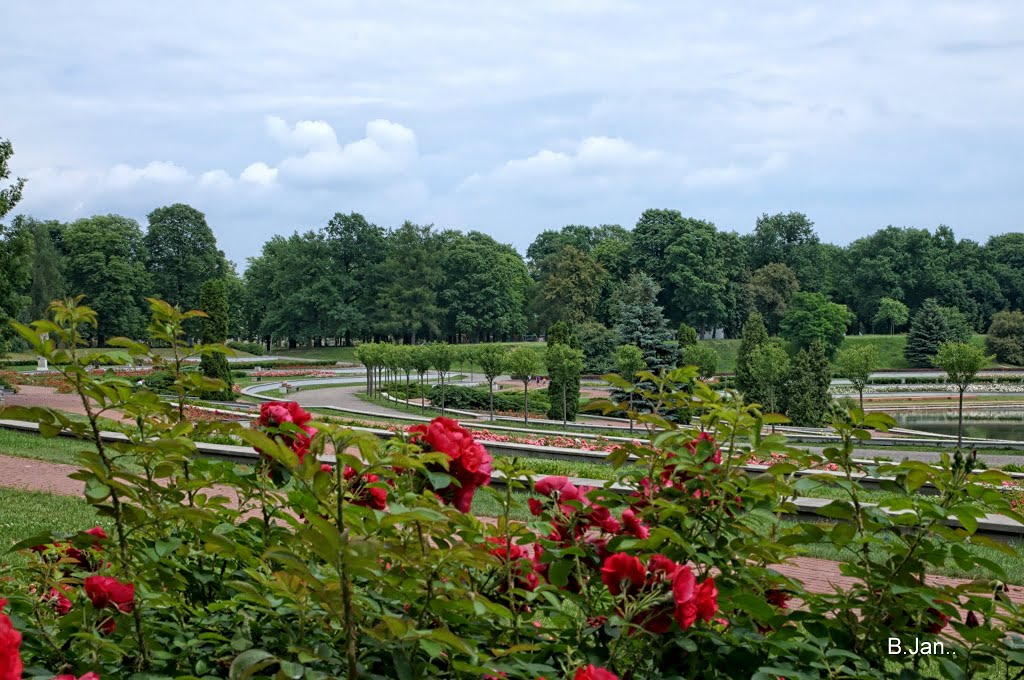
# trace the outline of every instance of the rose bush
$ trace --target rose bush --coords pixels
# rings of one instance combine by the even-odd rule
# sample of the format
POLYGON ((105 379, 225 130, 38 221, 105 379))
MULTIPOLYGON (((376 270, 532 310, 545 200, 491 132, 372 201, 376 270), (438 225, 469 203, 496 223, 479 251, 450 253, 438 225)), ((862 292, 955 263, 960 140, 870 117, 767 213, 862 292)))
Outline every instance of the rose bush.
MULTIPOLYGON (((615 478, 602 488, 586 488, 565 477, 527 478, 514 459, 492 459, 470 432, 443 417, 386 440, 315 419, 292 402, 265 403, 255 429, 234 423, 190 421, 183 409, 115 374, 92 375, 85 367, 103 358, 81 348, 79 328, 96 320, 92 312, 74 300, 53 306, 53 320, 15 328, 82 396, 85 420, 44 409, 6 409, 3 416, 34 420, 47 437, 66 429, 96 445, 78 456, 86 500, 107 518, 109 530, 26 537, 14 547, 28 556, 0 573, 0 680, 22 676, 23 667, 44 677, 363 678, 655 679, 660 678, 969 677, 983 671, 1015 677, 1022 672, 1021 613, 996 582, 1006 575, 978 551, 977 520, 988 512, 1017 516, 998 487, 1005 477, 994 471, 973 475, 971 458, 953 457, 936 467, 908 462, 877 467, 891 478, 892 501, 863 504, 854 463, 855 445, 891 421, 853 409, 834 425, 841 443, 812 455, 789 446, 782 435, 763 435, 764 425, 780 421, 729 392, 717 394, 687 369, 642 377, 639 399, 652 410, 634 417, 653 429, 649 439, 627 443, 608 454, 615 478), (844 552, 843 572, 855 581, 846 591, 813 592, 778 569, 807 543, 823 543, 844 552), (813 483, 832 483, 848 496, 822 508, 827 521, 789 525, 778 521, 807 483, 793 474, 798 467, 836 468, 813 483), (196 455, 197 437, 234 436, 259 452, 248 465, 196 455), (925 661, 885 654, 889 636, 943 641, 952 655, 925 661), (950 586, 924 577, 948 562, 984 569, 988 577, 950 586), (109 412, 125 413, 119 441, 101 438, 99 418, 109 412), (747 474, 740 465, 752 459, 771 462, 765 474, 747 474), (698 424, 671 422, 659 413, 699 413, 698 424), (509 519, 519 507, 529 508, 528 522, 509 519), (939 493, 915 494, 927 482, 939 493)), ((172 392, 181 397, 217 388, 196 372, 180 370, 190 354, 223 351, 222 347, 184 345, 182 323, 191 316, 153 300, 152 338, 174 352, 172 392)), ((149 346, 118 341, 133 357, 151 357, 149 346)))

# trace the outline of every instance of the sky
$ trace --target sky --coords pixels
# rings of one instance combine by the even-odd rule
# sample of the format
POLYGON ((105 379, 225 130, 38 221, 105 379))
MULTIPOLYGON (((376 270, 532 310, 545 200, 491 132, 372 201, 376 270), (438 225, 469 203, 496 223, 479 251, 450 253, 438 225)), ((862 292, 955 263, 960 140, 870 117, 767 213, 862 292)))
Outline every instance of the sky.
POLYGON ((540 231, 570 224, 634 224, 646 208, 670 208, 741 233, 750 232, 761 213, 800 211, 810 216, 823 240, 844 244, 886 225, 929 227, 948 224, 962 237, 983 241, 991 235, 1021 230, 1024 135, 1024 2, 1006 1, 721 2, 571 0, 346 2, 341 0, 170 2, 56 0, 0 3, 0 136, 14 143, 13 173, 29 180, 17 213, 64 221, 115 212, 140 220, 158 206, 184 201, 204 211, 223 251, 242 268, 270 236, 320 228, 337 212, 359 212, 382 227, 405 221, 484 232, 523 251, 540 231))

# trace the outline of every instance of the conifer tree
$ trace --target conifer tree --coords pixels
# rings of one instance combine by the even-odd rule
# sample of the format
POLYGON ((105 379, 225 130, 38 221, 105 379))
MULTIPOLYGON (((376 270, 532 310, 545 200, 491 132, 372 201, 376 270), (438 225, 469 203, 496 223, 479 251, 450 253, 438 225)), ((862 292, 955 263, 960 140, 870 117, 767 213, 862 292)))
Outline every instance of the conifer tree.
MULTIPOLYGON (((203 283, 200 290, 200 307, 207 314, 207 318, 202 319, 202 340, 204 344, 225 343, 228 337, 229 314, 226 287, 223 279, 210 279, 203 283)), ((225 354, 218 353, 202 356, 200 368, 204 376, 221 380, 226 384, 222 390, 205 393, 208 398, 222 400, 233 400, 232 379, 229 365, 225 354)))
POLYGON ((949 326, 947 318, 940 307, 934 299, 926 299, 913 318, 907 339, 904 355, 911 367, 928 368, 933 367, 933 360, 943 343, 952 339, 952 332, 949 326))
MULTIPOLYGON (((550 399, 550 405, 547 416, 551 420, 574 421, 579 409, 579 390, 580 386, 579 373, 574 376, 569 373, 566 377, 554 374, 550 375, 548 391, 550 399), (563 413, 563 401, 561 397, 563 390, 566 396, 563 413)), ((578 341, 567 323, 560 321, 551 325, 548 331, 547 340, 548 348, 558 345, 564 345, 573 349, 580 349, 578 341)))
POLYGON ((615 338, 617 345, 630 344, 639 347, 643 353, 645 362, 649 370, 655 372, 674 369, 679 361, 679 343, 669 328, 662 307, 657 304, 657 298, 660 288, 650 276, 642 272, 632 274, 616 292, 612 305, 615 338))
POLYGON ((746 394, 756 390, 756 384, 750 372, 750 356, 754 349, 768 342, 769 338, 763 318, 760 312, 754 311, 749 316, 742 329, 740 345, 738 351, 735 372, 736 388, 741 392, 746 394))
POLYGON ((831 370, 822 342, 815 340, 806 348, 800 350, 792 364, 787 383, 787 394, 788 416, 794 425, 806 427, 815 427, 821 425, 825 414, 831 402, 831 394, 829 388, 831 380, 831 370))

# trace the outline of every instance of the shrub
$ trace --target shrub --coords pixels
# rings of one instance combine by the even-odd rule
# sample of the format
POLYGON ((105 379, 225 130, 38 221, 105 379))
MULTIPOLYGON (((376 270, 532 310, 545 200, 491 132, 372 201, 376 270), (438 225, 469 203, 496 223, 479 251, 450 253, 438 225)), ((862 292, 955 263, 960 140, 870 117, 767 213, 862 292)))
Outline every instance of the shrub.
MULTIPOLYGON (((485 412, 489 407, 489 392, 485 389, 461 386, 445 385, 445 408, 480 410, 485 412)), ((521 413, 524 409, 524 395, 518 391, 499 391, 494 393, 494 407, 496 411, 521 413)), ((543 412, 550 408, 549 389, 530 390, 530 412, 543 412)), ((433 405, 439 405, 441 401, 441 386, 435 385, 426 390, 426 395, 433 405)), ((419 397, 418 389, 413 386, 410 390, 410 399, 419 397)))
MULTIPOLYGON (((702 428, 641 415, 641 423, 665 427, 651 443, 633 442, 609 455, 624 490, 580 488, 565 476, 523 481, 514 458, 493 460, 470 433, 444 417, 383 443, 372 435, 317 421, 295 404, 264 403, 256 428, 217 422, 183 423, 178 409, 119 387, 121 378, 86 372, 90 354, 47 349, 39 336, 44 329, 72 346, 90 314, 75 305, 55 308, 57 324, 17 330, 48 358, 71 360, 63 371, 104 409, 145 412, 128 441, 110 444, 97 439, 99 425, 47 410, 13 410, 11 415, 34 418, 52 436, 63 426, 98 446, 78 453, 85 498, 109 519, 110 528, 28 536, 14 546, 24 558, 0 572, 0 632, 6 668, 29 669, 32 676, 263 678, 564 678, 922 677, 921 657, 886 654, 890 640, 943 643, 941 666, 946 677, 1017 677, 1023 668, 1016 635, 1024 620, 1000 584, 984 579, 962 586, 923 577, 950 562, 1005 581, 1003 567, 975 552, 977 520, 989 513, 1012 513, 1009 499, 996 487, 1009 479, 993 470, 975 476, 973 458, 958 456, 935 467, 911 463, 878 465, 878 473, 892 477, 891 495, 867 504, 853 462, 857 444, 895 423, 888 416, 850 411, 833 423, 839 442, 820 453, 787 450, 795 467, 833 468, 846 496, 822 507, 823 522, 788 526, 776 520, 803 487, 786 464, 752 477, 737 466, 752 456, 770 461, 784 439, 756 435, 757 410, 718 394, 685 368, 656 379, 639 396, 671 409, 689 403, 702 415, 702 428), (848 587, 812 591, 779 569, 808 543, 842 551, 848 587), (252 467, 193 456, 192 437, 234 435, 260 452, 252 467), (530 523, 509 521, 526 493, 530 523), (506 490, 488 490, 492 471, 511 484, 506 490), (938 497, 914 493, 923 483, 943 489, 938 497), (317 459, 324 450, 337 452, 334 466, 317 459), (485 506, 496 522, 477 519, 485 506), (962 525, 954 531, 945 524, 950 515, 962 525)), ((168 305, 152 303, 161 340, 181 343, 182 315, 168 305)), ((203 382, 177 376, 198 391, 203 382)))
POLYGON ((994 315, 986 339, 986 351, 995 355, 1000 362, 1021 366, 1024 365, 1024 311, 1003 311, 994 315))
POLYGON ((265 348, 263 344, 258 342, 240 341, 233 340, 227 343, 228 347, 234 350, 258 356, 262 356, 265 352, 265 348))

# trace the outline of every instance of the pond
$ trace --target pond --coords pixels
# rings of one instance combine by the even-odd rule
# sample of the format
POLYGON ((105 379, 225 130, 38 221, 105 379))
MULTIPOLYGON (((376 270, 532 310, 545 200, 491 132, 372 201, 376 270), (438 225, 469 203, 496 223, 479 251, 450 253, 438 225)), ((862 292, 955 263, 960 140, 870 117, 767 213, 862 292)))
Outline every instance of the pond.
MULTIPOLYGON (((969 409, 964 411, 964 438, 985 438, 1024 441, 1024 409, 969 409)), ((899 427, 938 434, 957 435, 957 410, 943 411, 908 411, 893 413, 899 427)))

